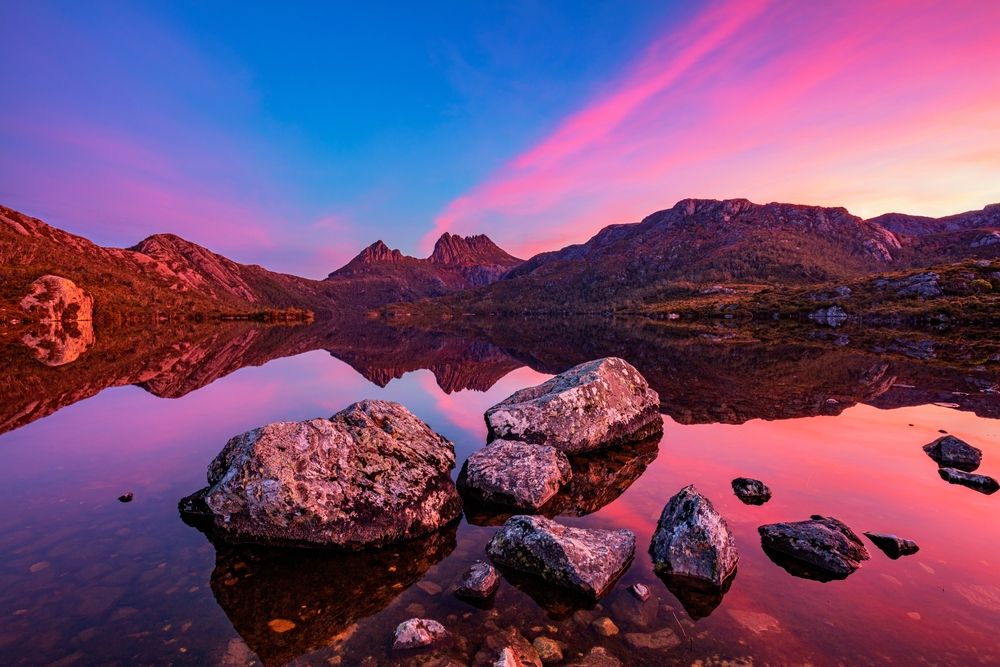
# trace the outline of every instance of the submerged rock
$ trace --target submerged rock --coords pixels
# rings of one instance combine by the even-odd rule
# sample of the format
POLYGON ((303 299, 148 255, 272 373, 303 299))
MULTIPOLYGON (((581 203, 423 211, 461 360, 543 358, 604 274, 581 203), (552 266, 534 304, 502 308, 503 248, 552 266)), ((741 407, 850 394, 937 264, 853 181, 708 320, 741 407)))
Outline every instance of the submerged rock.
POLYGON ((641 439, 662 431, 658 395, 636 369, 622 359, 610 357, 584 363, 566 371, 537 386, 521 390, 486 411, 485 415, 491 440, 502 439, 549 445, 566 452, 581 452, 641 439))
POLYGON ((540 636, 533 640, 532 645, 544 665, 561 662, 564 658, 563 651, 563 647, 561 643, 548 637, 540 636))
POLYGON ((488 634, 484 639, 481 647, 469 665, 502 665, 520 667, 542 667, 542 661, 532 642, 528 641, 515 626, 504 630, 488 634))
POLYGON ((464 493, 480 501, 526 509, 537 509, 549 501, 572 476, 570 464, 564 453, 550 446, 528 444, 503 440, 495 440, 474 454, 463 465, 457 484, 464 493))
POLYGON ((923 450, 931 458, 941 466, 971 472, 978 468, 982 459, 982 451, 951 435, 945 435, 928 444, 923 446, 923 450))
POLYGON ((394 631, 393 650, 404 650, 429 646, 447 637, 449 633, 441 623, 431 619, 411 618, 399 624, 394 631))
POLYGON ((863 561, 868 560, 870 556, 860 538, 846 525, 835 518, 813 515, 809 520, 797 522, 769 524, 758 528, 765 551, 774 561, 795 576, 823 581, 845 578, 858 569, 863 561))
POLYGON ((636 598, 641 601, 645 601, 649 598, 651 594, 647 586, 641 583, 636 583, 629 587, 629 592, 636 598))
POLYGON ((213 531, 229 541, 274 544, 308 544, 351 549, 382 545, 430 533, 456 519, 461 511, 461 502, 449 473, 454 464, 453 445, 398 403, 370 400, 356 403, 328 419, 272 423, 232 438, 208 468, 208 487, 180 501, 181 512, 193 519, 202 518, 213 531))
POLYGON ((769 487, 762 482, 758 480, 750 478, 741 477, 733 480, 731 484, 735 494, 743 503, 753 505, 761 505, 767 502, 772 497, 772 493, 769 487))
POLYGON ((895 560, 902 556, 916 554, 919 550, 919 546, 912 540, 901 538, 895 535, 870 532, 865 530, 864 535, 868 537, 875 545, 889 557, 895 560))
POLYGON ((464 573, 460 582, 456 588, 455 594, 461 597, 480 599, 488 598, 495 593, 499 585, 499 576, 495 568, 490 564, 484 561, 477 561, 464 573))
POLYGON ((948 467, 942 467, 938 471, 941 478, 953 484, 962 485, 985 494, 989 495, 994 493, 1000 489, 1000 483, 992 477, 985 475, 971 473, 948 467))
POLYGON ((537 576, 552 584, 572 590, 593 598, 599 598, 606 593, 629 565, 634 555, 635 537, 632 531, 591 529, 568 527, 539 516, 513 516, 499 529, 487 546, 487 552, 495 563, 537 576))
POLYGON ((659 577, 670 592, 678 601, 692 620, 697 620, 708 617, 720 606, 735 580, 735 576, 729 576, 720 587, 707 581, 684 576, 676 576, 660 573, 659 577))
POLYGON ((738 560, 733 535, 725 520, 715 509, 710 500, 701 494, 693 485, 689 485, 672 497, 662 511, 650 548, 654 568, 658 574, 687 577, 719 586, 735 572, 738 560))

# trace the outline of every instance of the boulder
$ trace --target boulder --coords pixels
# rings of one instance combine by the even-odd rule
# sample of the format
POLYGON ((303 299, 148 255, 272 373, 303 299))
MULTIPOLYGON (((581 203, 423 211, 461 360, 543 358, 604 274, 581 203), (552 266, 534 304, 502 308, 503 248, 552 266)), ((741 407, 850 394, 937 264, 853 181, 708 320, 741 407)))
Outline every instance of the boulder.
POLYGON ((706 582, 718 587, 735 572, 738 560, 733 535, 725 520, 715 509, 710 500, 701 494, 693 485, 689 485, 672 497, 662 511, 649 549, 655 571, 661 575, 680 576, 706 582))
POLYGON ((458 487, 466 495, 480 501, 524 509, 536 510, 557 494, 561 487, 571 479, 572 473, 569 461, 564 453, 548 445, 534 445, 504 440, 495 440, 474 454, 464 464, 458 479, 458 487))
POLYGON ((477 599, 487 599, 495 593, 499 585, 499 576, 495 568, 490 564, 484 561, 478 561, 467 569, 455 590, 455 594, 461 597, 477 599))
POLYGON ((982 451, 951 435, 945 435, 928 444, 923 446, 923 451, 942 467, 948 467, 969 472, 976 470, 980 465, 982 458, 982 451))
POLYGON ((552 584, 575 591, 595 599, 604 595, 630 564, 634 555, 635 537, 631 531, 576 528, 564 526, 554 521, 539 516, 513 516, 501 527, 487 545, 487 552, 495 563, 537 576, 552 584))
POLYGON ((890 558, 894 560, 902 556, 915 554, 919 551, 919 547, 914 541, 889 534, 877 533, 867 531, 863 534, 868 537, 874 544, 890 558))
POLYGON ((659 410, 659 397, 637 370, 622 359, 610 357, 584 363, 566 371, 537 386, 518 391, 500 403, 488 409, 485 414, 490 440, 501 439, 548 445, 569 453, 581 452, 638 440, 663 431, 659 410))
POLYGON ((402 650, 426 647, 448 637, 448 632, 442 624, 432 619, 412 618, 399 624, 394 631, 393 650, 402 650))
POLYGON ((772 493, 769 487, 762 482, 758 480, 750 478, 741 477, 733 480, 731 484, 735 494, 744 504, 753 505, 761 505, 767 502, 772 497, 772 493))
POLYGON ((986 475, 970 473, 955 468, 943 467, 938 469, 941 478, 953 484, 962 485, 985 494, 989 495, 994 493, 1000 489, 1000 483, 992 477, 986 475))
POLYGON ((768 524, 758 528, 764 550, 774 561, 796 576, 824 581, 843 579, 858 569, 863 561, 868 560, 870 556, 860 538, 846 525, 835 518, 813 515, 809 520, 797 522, 768 524))
POLYGON ((449 474, 454 465, 454 446, 402 406, 393 402, 366 400, 352 405, 328 419, 272 423, 232 438, 208 468, 208 487, 180 501, 181 512, 229 541, 274 544, 303 544, 352 549, 380 546, 430 533, 454 520, 461 514, 461 501, 449 474))
POLYGON ((34 320, 44 322, 66 322, 91 321, 93 312, 93 298, 69 279, 54 275, 44 275, 34 281, 29 287, 29 293, 21 299, 20 305, 34 320))

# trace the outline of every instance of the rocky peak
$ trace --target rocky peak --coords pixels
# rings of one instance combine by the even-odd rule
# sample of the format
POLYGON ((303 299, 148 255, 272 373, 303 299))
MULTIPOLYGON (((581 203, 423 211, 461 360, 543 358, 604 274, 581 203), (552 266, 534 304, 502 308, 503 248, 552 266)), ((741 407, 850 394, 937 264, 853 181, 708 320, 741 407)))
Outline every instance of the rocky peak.
POLYGON ((521 261, 507 253, 498 246, 486 235, 476 235, 465 237, 445 232, 436 242, 429 260, 433 264, 447 265, 468 266, 488 264, 513 265, 521 261))
POLYGON ((401 260, 404 257, 400 251, 395 249, 391 249, 381 240, 379 240, 364 249, 352 262, 371 263, 388 261, 392 262, 401 260))

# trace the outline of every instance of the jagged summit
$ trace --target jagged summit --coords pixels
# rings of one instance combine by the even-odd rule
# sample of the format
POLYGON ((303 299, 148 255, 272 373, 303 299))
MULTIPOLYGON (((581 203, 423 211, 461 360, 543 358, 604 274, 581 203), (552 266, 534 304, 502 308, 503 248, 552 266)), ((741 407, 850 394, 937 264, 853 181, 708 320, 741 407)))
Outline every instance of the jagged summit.
POLYGON ((499 247, 487 236, 482 234, 465 237, 445 232, 436 242, 429 261, 436 264, 449 265, 469 266, 479 264, 506 265, 514 265, 523 261, 511 255, 499 247))
POLYGON ((382 240, 378 240, 364 249, 352 262, 371 263, 389 261, 397 261, 401 260, 405 257, 399 250, 389 248, 382 240))

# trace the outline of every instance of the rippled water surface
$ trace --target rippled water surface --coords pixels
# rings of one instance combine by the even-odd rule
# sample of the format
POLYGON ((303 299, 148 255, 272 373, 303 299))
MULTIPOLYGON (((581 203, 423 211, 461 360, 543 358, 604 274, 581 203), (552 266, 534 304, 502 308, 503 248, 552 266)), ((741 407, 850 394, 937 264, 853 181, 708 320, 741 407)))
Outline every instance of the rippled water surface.
MULTIPOLYGON (((385 355, 409 355, 392 368, 357 358, 366 341, 357 341, 350 354, 317 344, 252 358, 246 349, 219 344, 198 356, 182 344, 172 365, 144 352, 129 371, 96 365, 96 346, 68 367, 10 371, 5 389, 0 474, 0 664, 193 664, 430 664, 446 655, 462 665, 474 661, 486 638, 516 627, 529 640, 543 634, 566 643, 566 664, 599 645, 626 664, 650 664, 977 665, 1000 664, 1000 498, 943 482, 920 447, 946 431, 984 449, 983 473, 1000 478, 1000 438, 990 366, 943 370, 939 363, 865 349, 848 356, 839 346, 746 349, 735 357, 730 347, 665 347, 659 355, 631 340, 594 349, 549 341, 547 353, 442 341, 423 349, 433 363, 418 360, 397 341, 386 344, 385 355), (206 466, 230 436, 267 422, 327 416, 364 397, 399 401, 454 443, 459 464, 485 442, 484 410, 513 392, 598 353, 622 356, 639 366, 662 395, 665 414, 663 439, 573 461, 605 484, 568 500, 564 523, 593 527, 627 527, 639 538, 636 560, 611 593, 591 608, 526 579, 505 580, 491 606, 477 607, 458 600, 449 592, 461 573, 483 550, 501 517, 472 508, 459 524, 426 539, 370 555, 216 546, 177 516, 177 500, 204 485, 206 466), (653 575, 646 548, 666 499, 691 482, 707 495, 732 526, 740 554, 739 570, 725 596, 717 599, 669 589, 653 575), (792 576, 761 552, 758 525, 805 519, 812 514, 834 515, 855 529, 895 533, 918 542, 920 553, 894 561, 866 542, 872 558, 846 580, 823 583, 792 576), (390 650, 392 628, 412 615, 437 618, 457 637, 441 654, 401 655, 390 650), (758 477, 772 486, 774 499, 761 507, 742 505, 729 487, 734 476, 758 477), (213 376, 177 390, 169 370, 188 363, 186 379, 218 362, 224 353, 238 358, 213 376), (667 649, 636 648, 644 635, 666 629, 677 637, 667 649), (609 616, 621 633, 603 638, 590 621, 609 616), (625 589, 639 581, 655 594, 640 604, 625 589), (296 627, 279 633, 272 620, 290 619, 296 627), (136 494, 131 504, 116 501, 126 489, 136 494), (713 363, 731 369, 711 378, 713 363), (696 369, 680 366, 687 353, 696 369)), ((27 354, 9 347, 7 359, 27 354)))

